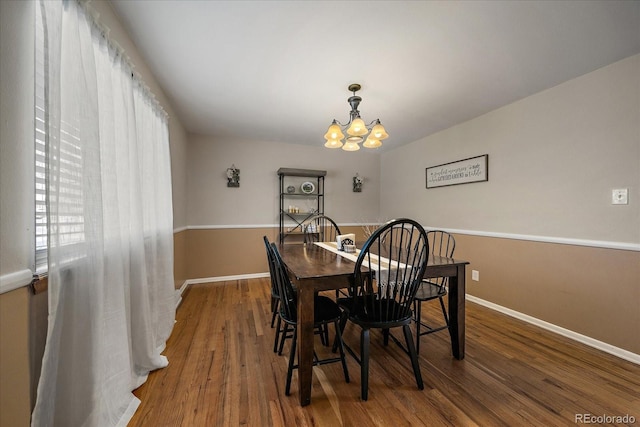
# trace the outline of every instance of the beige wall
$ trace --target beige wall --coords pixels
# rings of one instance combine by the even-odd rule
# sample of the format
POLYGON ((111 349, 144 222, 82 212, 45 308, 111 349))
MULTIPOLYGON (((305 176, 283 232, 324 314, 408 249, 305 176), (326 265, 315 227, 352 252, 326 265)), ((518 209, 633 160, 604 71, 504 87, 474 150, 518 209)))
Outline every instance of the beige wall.
MULTIPOLYGON (((456 248, 455 257, 472 262, 467 269, 467 293, 485 300, 636 354, 640 354, 640 311, 637 306, 640 299, 640 252, 489 237, 456 234, 456 248), (471 280, 471 270, 480 271, 480 281, 471 280)), ((467 322, 467 328, 473 328, 473 322, 467 322)))
POLYGON ((423 139, 383 154, 381 161, 381 185, 382 215, 391 217, 407 213, 429 226, 456 229, 640 244, 640 55, 636 55, 423 139), (425 168, 482 154, 489 154, 489 182, 425 189, 425 168), (611 206, 611 190, 615 188, 628 188, 630 204, 611 206))
POLYGON ((191 134, 189 142, 188 203, 189 230, 186 234, 187 274, 189 279, 199 279, 247 274, 266 273, 267 269, 262 238, 265 234, 272 241, 277 241, 279 218, 279 182, 277 172, 280 167, 326 170, 325 187, 325 214, 331 217, 346 231, 350 224, 378 222, 380 183, 380 155, 378 151, 352 153, 341 150, 328 150, 320 143, 316 146, 305 146, 262 141, 227 140, 191 134), (226 169, 233 164, 240 169, 240 188, 227 188, 226 169), (363 191, 359 193, 352 192, 352 178, 357 173, 364 178, 363 191))
POLYGON ((29 313, 28 308, 30 295, 27 287, 23 287, 0 295, 0 379, 0 426, 28 426, 31 412, 31 377, 29 363, 29 313))
MULTIPOLYGON (((209 278, 217 279, 227 276, 234 276, 250 274, 264 274, 268 273, 263 235, 267 237, 271 242, 278 242, 278 227, 254 227, 248 228, 193 229, 188 231, 186 238, 187 242, 186 249, 188 255, 187 268, 190 279, 201 280, 209 278)), ((363 227, 353 226, 340 226, 341 233, 355 233, 357 239, 364 239, 363 227)))
POLYGON ((188 204, 188 216, 189 226, 214 226, 278 225, 279 189, 277 170, 282 167, 326 170, 325 187, 325 213, 339 223, 351 223, 376 220, 379 208, 380 171, 378 151, 352 153, 341 150, 327 150, 320 141, 318 146, 309 146, 261 141, 223 140, 191 134, 189 141, 188 204), (240 169, 240 188, 230 188, 226 186, 226 170, 233 164, 240 169), (363 191, 359 193, 352 192, 352 178, 357 173, 364 178, 363 191))
MULTIPOLYGON (((456 258, 470 261, 467 271, 467 293, 490 302, 636 354, 640 354, 640 341, 637 336, 640 329, 640 311, 636 308, 640 297, 640 252, 502 238, 469 235, 454 233, 456 238, 456 258), (476 282, 471 279, 471 270, 480 271, 480 280, 476 282)), ((278 228, 223 229, 191 230, 187 231, 188 274, 191 279, 219 279, 224 277, 268 272, 262 238, 265 234, 270 241, 277 241, 278 228)), ((340 227, 343 233, 355 233, 360 241, 365 237, 361 226, 340 227)), ((473 321, 468 321, 467 328, 474 328, 473 321)))
POLYGON ((382 154, 381 166, 381 212, 383 216, 409 215, 428 227, 455 230, 475 236, 459 235, 456 256, 471 261, 470 269, 480 270, 481 282, 470 282, 469 294, 632 352, 640 354, 638 303, 640 293, 640 55, 636 55, 390 152, 382 154), (489 153, 489 181, 425 190, 425 167, 489 153), (629 205, 611 206, 612 188, 629 188, 629 205))
POLYGON ((180 231, 174 232, 174 277, 176 288, 180 288, 185 281, 191 276, 188 275, 187 264, 188 259, 187 250, 187 230, 185 229, 180 231))

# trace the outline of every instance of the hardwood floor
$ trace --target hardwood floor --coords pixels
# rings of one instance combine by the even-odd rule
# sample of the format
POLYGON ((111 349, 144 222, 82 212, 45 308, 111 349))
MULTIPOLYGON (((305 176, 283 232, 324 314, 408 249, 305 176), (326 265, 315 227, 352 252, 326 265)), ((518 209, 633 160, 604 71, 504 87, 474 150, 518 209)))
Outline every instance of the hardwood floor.
MULTIPOLYGON (((299 407, 297 393, 297 373, 293 378, 291 396, 284 396, 287 356, 272 353, 274 330, 270 328, 269 280, 265 278, 189 286, 177 313, 177 322, 164 354, 169 358, 169 366, 150 374, 147 382, 134 392, 142 401, 129 426, 418 426, 555 426, 576 425, 576 414, 589 414, 582 417, 628 416, 626 421, 613 419, 615 425, 640 424, 640 366, 633 364, 472 303, 467 302, 467 329, 466 358, 460 362, 451 357, 449 337, 446 331, 422 337, 420 361, 425 387, 423 391, 417 389, 408 357, 393 341, 386 347, 382 346, 380 333, 372 332, 369 401, 361 402, 359 366, 348 356, 351 383, 346 383, 339 363, 314 368, 311 406, 299 407)), ((344 339, 358 349, 358 329, 348 324, 344 339)), ((427 320, 440 314, 437 304, 426 303, 422 317, 427 320)), ((317 339, 316 348, 321 353, 326 350, 317 339)))

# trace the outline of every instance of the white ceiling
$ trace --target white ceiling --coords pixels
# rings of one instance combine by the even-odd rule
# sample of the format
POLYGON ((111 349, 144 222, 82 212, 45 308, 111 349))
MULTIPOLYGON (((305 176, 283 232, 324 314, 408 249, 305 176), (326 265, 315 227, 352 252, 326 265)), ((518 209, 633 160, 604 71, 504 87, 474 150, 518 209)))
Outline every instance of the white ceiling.
POLYGON ((362 84, 360 111, 365 122, 380 118, 390 136, 384 148, 398 147, 629 56, 640 53, 640 1, 272 1, 112 0, 113 6, 189 132, 213 136, 321 145, 330 120, 348 121, 348 85, 353 82, 362 84))

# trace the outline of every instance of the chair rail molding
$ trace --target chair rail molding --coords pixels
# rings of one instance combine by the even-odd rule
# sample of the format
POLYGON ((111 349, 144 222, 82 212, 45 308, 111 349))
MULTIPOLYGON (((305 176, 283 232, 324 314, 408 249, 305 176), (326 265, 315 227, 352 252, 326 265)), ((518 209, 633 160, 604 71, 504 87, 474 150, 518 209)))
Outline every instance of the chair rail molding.
POLYGON ((640 252, 640 243, 621 242, 594 240, 574 238, 568 238, 532 235, 509 233, 468 230, 441 228, 423 225, 426 231, 437 229, 447 231, 453 234, 460 234, 486 237, 490 237, 517 240, 529 241, 570 245, 577 246, 597 247, 599 248, 625 250, 640 252))
POLYGON ((33 278, 33 272, 28 269, 18 271, 0 276, 0 294, 6 293, 24 286, 28 285, 32 282, 33 278))
MULTIPOLYGON (((437 229, 447 231, 453 234, 459 234, 507 239, 559 244, 592 247, 640 252, 640 243, 622 242, 596 240, 532 235, 512 233, 442 228, 422 224, 426 231, 437 229)), ((222 225, 193 225, 185 227, 181 229, 196 230, 239 229, 278 228, 278 224, 226 224, 222 225)), ((371 225, 382 225, 373 223, 369 224, 361 223, 347 223, 337 222, 338 226, 343 227, 371 225)))

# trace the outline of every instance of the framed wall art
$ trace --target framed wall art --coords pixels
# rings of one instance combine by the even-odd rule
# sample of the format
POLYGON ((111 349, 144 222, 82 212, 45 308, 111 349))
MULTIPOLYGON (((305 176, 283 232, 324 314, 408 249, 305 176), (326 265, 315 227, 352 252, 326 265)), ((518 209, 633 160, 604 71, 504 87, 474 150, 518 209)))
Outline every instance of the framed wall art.
POLYGON ((426 189, 478 182, 488 181, 488 154, 465 159, 426 168, 426 189))

